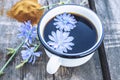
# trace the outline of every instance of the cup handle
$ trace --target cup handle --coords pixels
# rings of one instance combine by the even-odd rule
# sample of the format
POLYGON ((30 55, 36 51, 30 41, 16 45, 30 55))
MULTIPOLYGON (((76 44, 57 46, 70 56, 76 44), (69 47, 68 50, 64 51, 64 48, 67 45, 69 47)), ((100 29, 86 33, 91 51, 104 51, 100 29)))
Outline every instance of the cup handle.
POLYGON ((53 74, 57 71, 61 64, 59 57, 52 55, 53 56, 49 58, 51 59, 48 61, 47 67, 47 71, 49 74, 53 74))

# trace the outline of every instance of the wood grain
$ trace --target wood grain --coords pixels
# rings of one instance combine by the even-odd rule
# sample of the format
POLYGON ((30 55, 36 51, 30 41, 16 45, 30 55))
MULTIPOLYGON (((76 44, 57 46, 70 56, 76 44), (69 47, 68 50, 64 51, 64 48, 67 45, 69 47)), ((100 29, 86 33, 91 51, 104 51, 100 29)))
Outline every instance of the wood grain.
MULTIPOLYGON (((45 53, 42 47, 41 51, 42 49, 43 54, 37 61, 34 65, 27 64, 23 67, 20 69, 16 70, 15 67, 15 66, 19 64, 22 59, 21 58, 21 54, 19 51, 17 54, 10 64, 9 64, 5 70, 5 76, 4 74, 1 78, 0 76, 0 80, 53 80, 52 75, 49 75, 46 71, 46 64, 48 59, 44 53, 45 53)), ((20 23, 15 20, 11 19, 7 17, 6 16, 6 12, 11 6, 15 4, 18 0, 2 0, 4 1, 0 3, 2 4, 4 8, 4 12, 1 14, 0 19, 0 57, 1 55, 0 62, 0 69, 3 66, 6 60, 6 55, 7 51, 6 48, 10 47, 14 48, 18 46, 21 41, 17 37, 18 30, 17 30, 21 23, 20 23)), ((42 3, 44 5, 46 5, 46 1, 45 0, 43 1, 39 3, 42 3)), ((2 8, 1 6, 0 8, 2 8)))
POLYGON ((119 59, 120 61, 120 53, 119 55, 120 51, 120 12, 119 8, 120 10, 120 4, 119 6, 120 0, 112 0, 114 1, 108 0, 95 0, 96 4, 96 6, 97 12, 103 24, 105 32, 105 36, 104 40, 105 48, 106 52, 109 65, 109 66, 111 77, 112 80, 120 80, 120 64, 119 59))
MULTIPOLYGON (((98 49, 99 57, 102 71, 103 80, 111 80, 110 72, 108 63, 105 50, 104 44, 103 41, 98 49)), ((95 1, 93 0, 89 0, 90 9, 91 9, 96 13, 97 13, 95 5, 95 1)))
MULTIPOLYGON (((42 50, 43 54, 39 59, 38 57, 38 59, 34 65, 28 64, 25 65, 25 66, 18 70, 15 70, 15 66, 20 63, 21 59, 21 55, 20 52, 18 52, 14 59, 8 66, 5 70, 5 75, 1 77, 0 76, 0 80, 103 80, 102 75, 99 59, 97 50, 95 53, 95 54, 92 59, 85 64, 81 66, 72 68, 60 67, 60 68, 56 74, 52 75, 48 74, 46 71, 46 66, 49 59, 48 58, 43 49, 44 48, 39 49, 42 50)), ((2 67, 6 60, 6 52, 7 54, 6 48, 10 47, 15 48, 21 41, 16 36, 16 35, 18 32, 17 30, 21 23, 20 23, 13 19, 8 18, 6 15, 6 11, 11 8, 11 6, 15 4, 15 3, 20 0, 0 0, 0 68, 2 67)), ((47 5, 59 2, 59 0, 38 0, 40 4, 47 5)), ((78 4, 83 0, 71 0, 70 4, 78 4)), ((85 7, 89 7, 88 3, 85 7)), ((61 1, 65 1, 67 0, 63 0, 61 1)))

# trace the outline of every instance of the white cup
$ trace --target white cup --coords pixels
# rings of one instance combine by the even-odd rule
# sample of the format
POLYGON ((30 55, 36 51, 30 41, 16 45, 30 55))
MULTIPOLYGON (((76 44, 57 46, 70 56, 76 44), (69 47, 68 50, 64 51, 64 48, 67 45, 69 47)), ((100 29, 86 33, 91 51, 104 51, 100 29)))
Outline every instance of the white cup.
POLYGON ((43 16, 38 25, 38 35, 39 39, 44 47, 45 50, 47 55, 49 56, 50 60, 48 61, 47 68, 47 72, 51 74, 53 74, 57 71, 60 66, 71 67, 73 67, 81 65, 85 63, 93 56, 94 52, 100 45, 103 39, 103 28, 100 20, 96 14, 92 11, 91 10, 84 7, 82 7, 78 5, 71 5, 67 4, 69 5, 65 5, 54 7, 56 8, 51 9, 43 15, 43 16), (54 17, 59 14, 66 13, 70 13, 70 12, 74 13, 79 14, 85 17, 92 22, 93 25, 95 26, 97 34, 98 39, 97 40, 95 44, 89 49, 85 51, 79 53, 69 54, 61 53, 57 52, 50 48, 44 39, 44 29, 46 25, 48 22, 49 21, 54 17))

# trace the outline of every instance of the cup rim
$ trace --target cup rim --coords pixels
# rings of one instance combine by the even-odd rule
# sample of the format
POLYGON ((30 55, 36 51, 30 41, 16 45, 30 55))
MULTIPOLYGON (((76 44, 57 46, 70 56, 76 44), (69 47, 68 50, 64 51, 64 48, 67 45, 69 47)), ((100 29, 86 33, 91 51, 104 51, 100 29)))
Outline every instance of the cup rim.
MULTIPOLYGON (((87 51, 81 52, 80 53, 74 53, 73 54, 71 53, 71 54, 64 54, 64 53, 61 54, 61 53, 58 52, 50 48, 46 45, 42 39, 41 35, 40 35, 40 24, 41 24, 41 22, 45 15, 51 10, 55 8, 60 7, 60 6, 66 6, 66 5, 68 6, 68 5, 70 5, 70 6, 78 6, 89 10, 92 11, 98 17, 94 11, 92 11, 91 9, 76 4, 64 4, 64 5, 59 5, 59 6, 54 7, 50 9, 46 13, 44 13, 44 15, 41 18, 38 24, 38 27, 37 27, 37 34, 38 34, 38 38, 39 38, 39 40, 46 50, 47 50, 53 54, 59 56, 59 57, 63 57, 63 58, 81 58, 89 55, 94 52, 100 45, 102 43, 104 37, 104 30, 103 30, 103 25, 101 26, 102 27, 102 34, 99 41, 97 44, 96 43, 93 45, 94 47, 93 48, 92 47, 89 49, 87 51), (91 49, 92 48, 92 49, 91 49)), ((100 22, 102 24, 101 21, 100 22)))

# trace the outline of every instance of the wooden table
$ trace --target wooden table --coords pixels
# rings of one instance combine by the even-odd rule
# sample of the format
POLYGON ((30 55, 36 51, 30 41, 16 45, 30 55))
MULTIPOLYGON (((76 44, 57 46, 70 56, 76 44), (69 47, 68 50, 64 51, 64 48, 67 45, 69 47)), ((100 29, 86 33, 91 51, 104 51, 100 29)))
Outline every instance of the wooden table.
MULTIPOLYGON (((17 70, 16 71, 15 66, 19 64, 21 60, 20 52, 18 52, 14 59, 12 61, 7 67, 5 70, 5 76, 4 74, 1 78, 0 76, 0 80, 120 80, 120 53, 120 28, 120 4, 119 6, 120 0, 88 0, 86 5, 85 6, 95 11, 101 20, 102 21, 105 33, 105 37, 103 42, 96 52, 92 59, 85 64, 81 66, 72 68, 60 67, 60 69, 56 73, 52 75, 47 73, 46 70, 46 65, 48 61, 48 58, 45 53, 42 47, 42 49, 43 55, 38 59, 34 65, 28 64, 27 64, 23 67, 17 70)), ((6 48, 10 47, 14 48, 18 46, 21 41, 16 37, 18 26, 21 24, 15 20, 6 17, 6 11, 11 8, 11 6, 15 4, 15 3, 20 0, 0 0, 0 69, 5 64, 6 60, 6 55, 7 51, 6 48)), ((59 0, 39 0, 40 3, 44 5, 48 5, 50 4, 59 2, 59 0)), ((83 0, 71 0, 71 3, 78 4, 83 0)))

